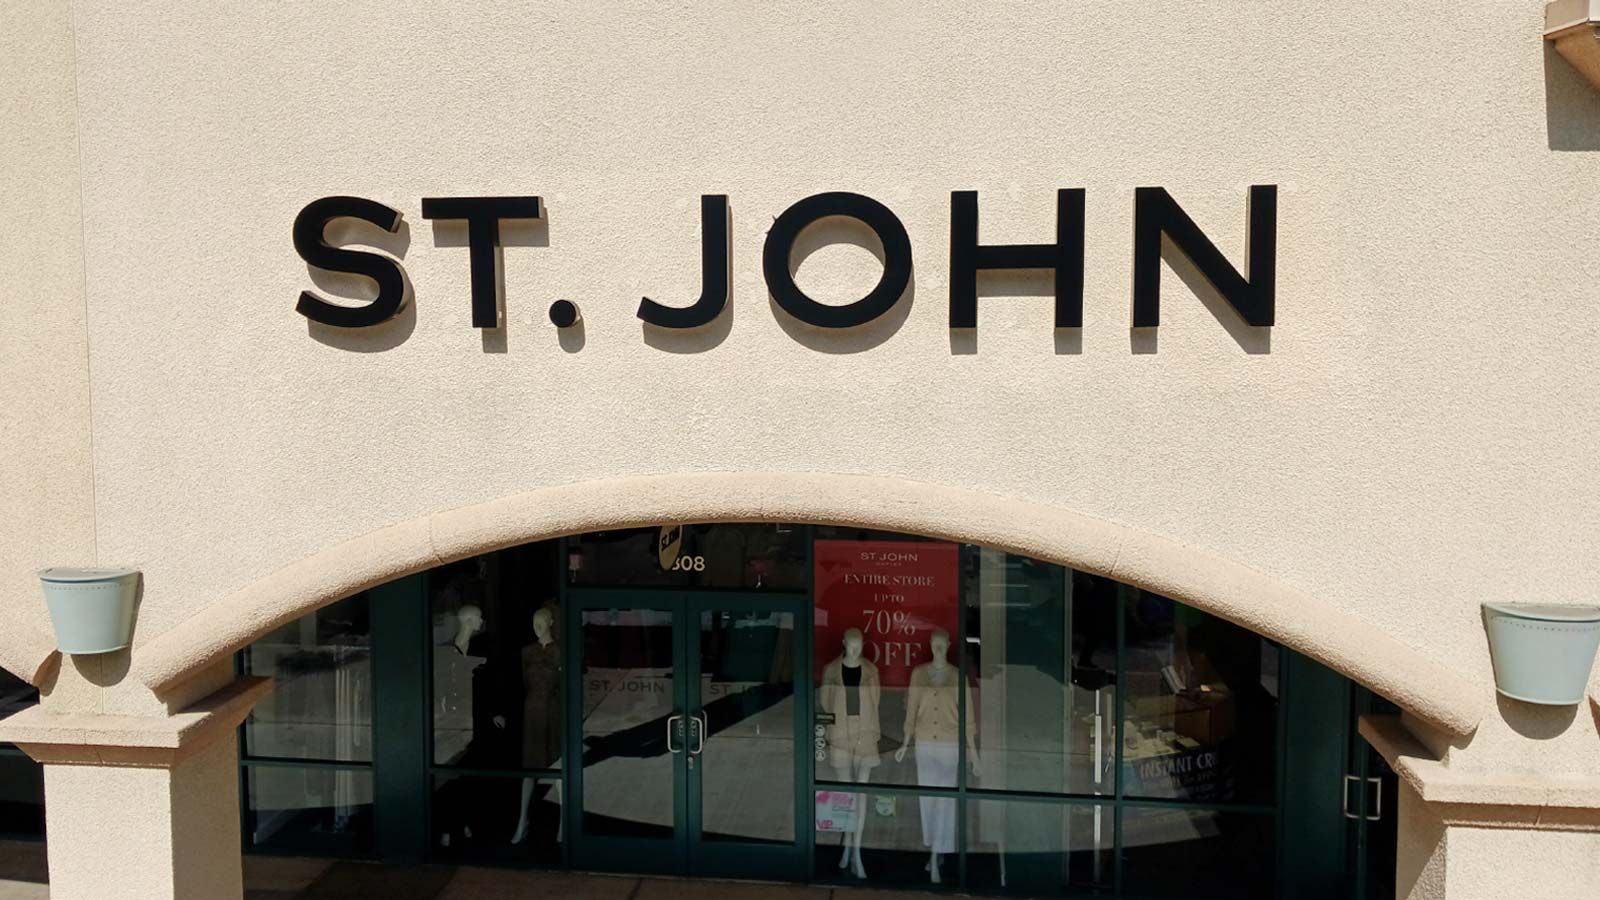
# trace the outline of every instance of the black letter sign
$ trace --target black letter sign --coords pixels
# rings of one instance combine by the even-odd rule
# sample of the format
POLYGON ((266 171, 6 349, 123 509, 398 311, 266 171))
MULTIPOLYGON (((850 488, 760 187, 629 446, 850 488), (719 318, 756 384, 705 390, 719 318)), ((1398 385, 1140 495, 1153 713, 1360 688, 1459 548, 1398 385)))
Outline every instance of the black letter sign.
POLYGON ((400 311, 404 298, 405 287, 403 270, 397 262, 382 255, 333 247, 326 242, 325 229, 332 220, 346 217, 366 221, 392 233, 400 227, 401 215, 398 211, 368 199, 346 196, 331 196, 312 201, 296 217, 293 227, 293 243, 298 254, 309 265, 328 271, 366 276, 377 284, 377 297, 365 306, 351 307, 329 303, 310 291, 302 291, 296 307, 297 312, 318 323, 343 328, 355 328, 377 325, 390 319, 400 311))
POLYGON ((1082 324, 1085 193, 1083 189, 1061 189, 1057 194, 1056 239, 1055 244, 982 245, 978 244, 978 196, 976 191, 960 191, 951 193, 950 305, 949 324, 950 328, 975 328, 977 321, 977 276, 979 270, 1053 269, 1055 273, 1055 328, 1080 328, 1082 324))
POLYGON ((536 196, 513 197, 475 197, 423 198, 422 215, 426 219, 465 220, 468 224, 472 326, 478 328, 496 328, 499 322, 496 282, 495 250, 500 240, 499 221, 510 219, 539 219, 543 217, 541 197, 536 196))
POLYGON ((642 299, 637 316, 648 324, 674 329, 690 329, 703 326, 715 320, 725 308, 730 294, 730 236, 727 195, 701 195, 702 242, 702 293, 693 305, 681 308, 667 307, 646 297, 642 299))
POLYGON ((1247 218, 1246 277, 1240 274, 1162 187, 1136 188, 1134 233, 1133 328, 1158 327, 1161 266, 1161 238, 1165 234, 1248 325, 1262 327, 1275 324, 1275 286, 1277 186, 1259 184, 1250 188, 1247 218))
POLYGON ((911 245, 903 224, 886 206, 866 196, 844 192, 830 192, 811 196, 797 202, 776 219, 769 232, 763 249, 763 269, 769 291, 782 309, 800 321, 823 328, 849 328, 870 322, 890 310, 903 294, 910 280, 912 269, 911 245), (877 286, 861 300, 841 307, 815 302, 797 287, 789 271, 791 250, 799 234, 813 222, 831 216, 843 216, 859 220, 875 232, 883 246, 884 272, 877 286))

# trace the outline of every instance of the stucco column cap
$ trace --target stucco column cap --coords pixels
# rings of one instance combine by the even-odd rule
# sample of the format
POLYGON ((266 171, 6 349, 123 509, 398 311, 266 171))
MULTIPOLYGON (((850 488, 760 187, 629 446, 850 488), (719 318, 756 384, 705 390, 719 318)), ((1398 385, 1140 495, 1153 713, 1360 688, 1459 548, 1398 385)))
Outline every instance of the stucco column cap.
POLYGON ((1492 827, 1600 828, 1600 777, 1551 775, 1534 773, 1479 771, 1451 767, 1433 756, 1396 715, 1362 715, 1359 720, 1359 732, 1423 801, 1448 807, 1450 821, 1492 827), (1575 817, 1574 811, 1586 811, 1575 817))
POLYGON ((46 764, 169 767, 237 729, 258 701, 273 689, 271 678, 247 677, 236 680, 184 710, 166 717, 153 717, 49 712, 37 705, 0 721, 0 741, 12 742, 37 761, 46 764))

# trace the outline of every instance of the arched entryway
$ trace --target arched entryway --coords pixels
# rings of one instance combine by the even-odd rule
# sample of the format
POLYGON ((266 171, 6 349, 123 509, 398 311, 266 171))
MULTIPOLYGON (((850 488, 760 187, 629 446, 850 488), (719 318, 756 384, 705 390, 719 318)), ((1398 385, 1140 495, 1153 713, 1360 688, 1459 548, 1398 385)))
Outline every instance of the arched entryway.
MULTIPOLYGON (((1301 653, 1200 607, 1117 578, 987 543, 841 523, 622 521, 607 527, 537 542, 487 541, 492 548, 389 580, 281 625, 242 654, 246 671, 278 676, 281 687, 244 729, 247 840, 276 849, 893 885, 938 883, 982 892, 1087 890, 1152 896, 1328 896, 1342 865, 1349 682, 1301 653)), ((1156 557, 1145 545, 1113 530, 1115 552, 1156 557)), ((519 533, 530 523, 501 519, 483 527, 519 533)))
POLYGON ((1240 625, 1288 647, 1393 700, 1409 712, 1449 734, 1467 735, 1482 716, 1481 692, 1452 669, 1407 646, 1375 626, 1247 565, 1158 534, 1031 501, 893 477, 789 472, 715 472, 627 477, 541 489, 425 516, 352 539, 294 563, 204 609, 140 649, 134 675, 163 694, 221 662, 259 636, 320 607, 385 582, 482 552, 596 530, 650 526, 665 522, 803 522, 882 529, 992 547, 1146 589, 1240 625))

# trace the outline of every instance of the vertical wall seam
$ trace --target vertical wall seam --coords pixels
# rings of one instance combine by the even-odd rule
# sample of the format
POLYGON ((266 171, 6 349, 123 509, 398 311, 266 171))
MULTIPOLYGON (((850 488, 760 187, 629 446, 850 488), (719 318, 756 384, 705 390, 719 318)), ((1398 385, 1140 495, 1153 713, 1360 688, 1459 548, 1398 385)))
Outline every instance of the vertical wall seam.
POLYGON ((98 469, 95 442, 94 397, 91 343, 85 191, 85 173, 83 149, 81 91, 79 76, 79 50, 76 12, 79 0, 74 0, 69 6, 69 25, 71 33, 73 98, 72 103, 73 127, 79 195, 78 212, 80 236, 80 285, 82 290, 86 421, 90 489, 90 554, 93 562, 99 563, 98 469))

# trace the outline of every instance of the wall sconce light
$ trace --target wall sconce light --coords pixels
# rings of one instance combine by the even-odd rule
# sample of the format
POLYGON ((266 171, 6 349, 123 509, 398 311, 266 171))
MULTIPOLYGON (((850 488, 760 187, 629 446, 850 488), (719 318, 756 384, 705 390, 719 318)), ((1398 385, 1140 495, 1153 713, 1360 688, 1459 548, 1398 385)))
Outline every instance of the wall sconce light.
POLYGON ((122 649, 131 644, 140 584, 140 571, 131 569, 54 567, 39 572, 46 603, 56 635, 58 649, 64 653, 78 655, 100 654, 122 649))
POLYGON ((1584 698, 1596 652, 1600 647, 1600 607, 1512 603, 1487 603, 1482 606, 1497 690, 1509 698, 1542 705, 1568 706, 1580 703, 1584 698))

